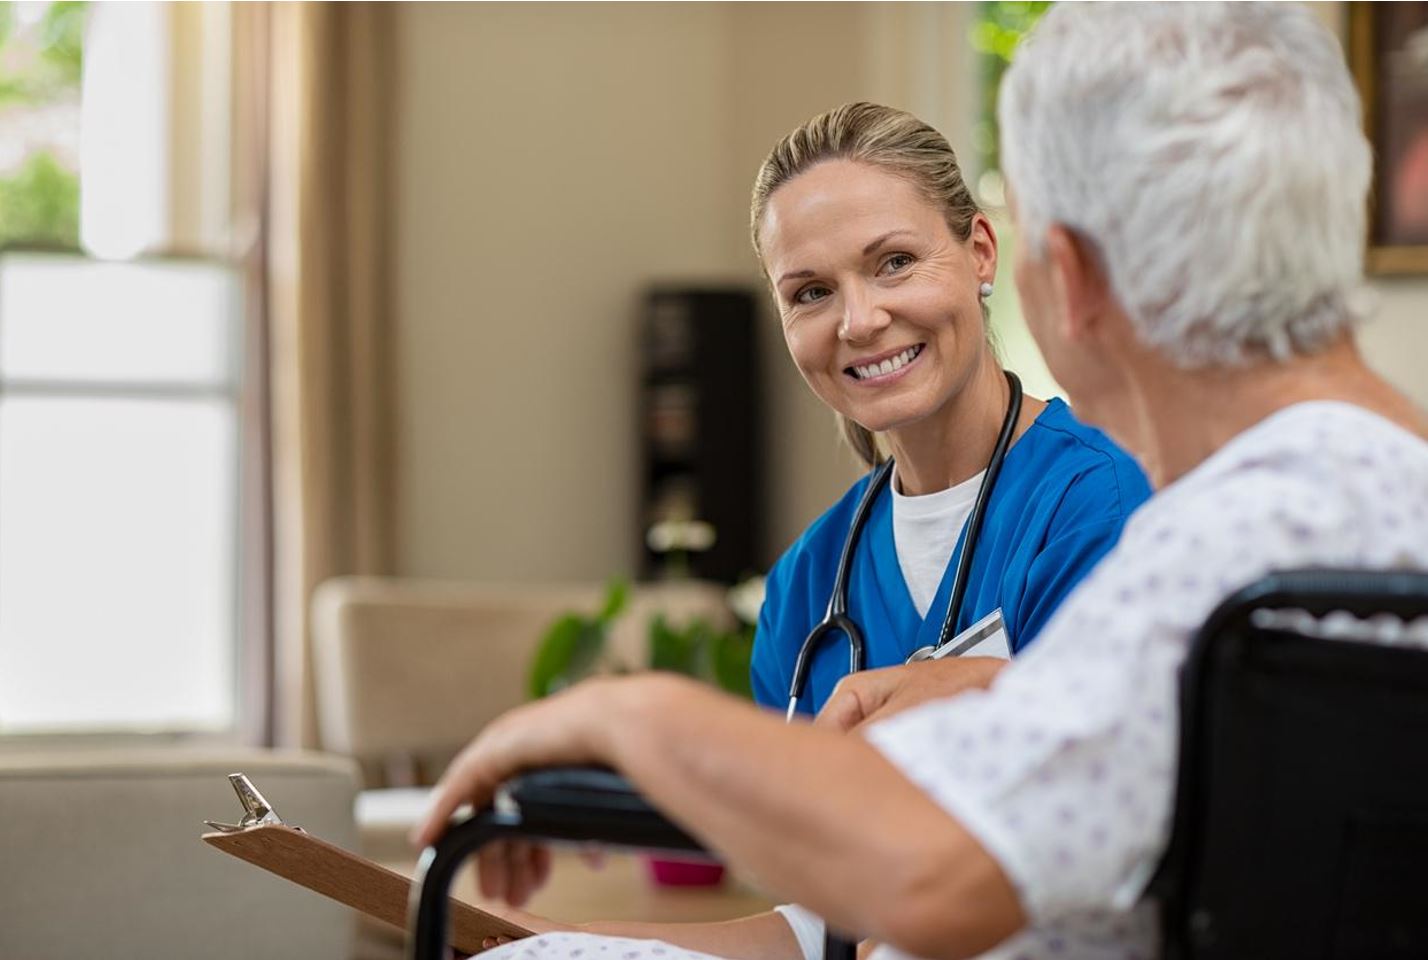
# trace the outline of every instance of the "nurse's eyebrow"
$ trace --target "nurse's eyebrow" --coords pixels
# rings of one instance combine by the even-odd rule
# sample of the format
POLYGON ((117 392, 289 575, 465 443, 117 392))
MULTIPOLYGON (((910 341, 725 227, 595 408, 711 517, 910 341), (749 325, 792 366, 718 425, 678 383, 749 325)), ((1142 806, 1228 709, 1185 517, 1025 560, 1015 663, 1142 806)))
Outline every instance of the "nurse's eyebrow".
POLYGON ((909 231, 899 229, 891 231, 880 236, 864 247, 862 251, 862 256, 867 256, 873 253, 888 240, 901 235, 909 233, 909 231))
MULTIPOLYGON (((873 253, 880 247, 889 240, 905 234, 910 235, 911 231, 897 229, 886 233, 875 239, 863 248, 862 255, 867 256, 873 253)), ((799 279, 812 277, 816 275, 814 271, 805 269, 797 271, 788 272, 780 276, 775 285, 780 285, 784 282, 791 279, 799 279)))

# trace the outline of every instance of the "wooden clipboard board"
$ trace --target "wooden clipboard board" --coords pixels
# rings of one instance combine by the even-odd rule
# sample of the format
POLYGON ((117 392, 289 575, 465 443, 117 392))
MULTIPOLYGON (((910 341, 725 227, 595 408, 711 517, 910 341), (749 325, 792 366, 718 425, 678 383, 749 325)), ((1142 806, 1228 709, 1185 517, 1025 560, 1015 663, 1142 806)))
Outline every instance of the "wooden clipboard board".
MULTIPOLYGON (((407 929, 407 914, 412 881, 405 876, 288 825, 266 824, 235 832, 209 832, 200 837, 207 844, 403 930, 407 929)), ((531 936, 531 931, 454 898, 450 900, 451 924, 450 945, 463 954, 481 953, 485 938, 500 936, 515 939, 531 936)))

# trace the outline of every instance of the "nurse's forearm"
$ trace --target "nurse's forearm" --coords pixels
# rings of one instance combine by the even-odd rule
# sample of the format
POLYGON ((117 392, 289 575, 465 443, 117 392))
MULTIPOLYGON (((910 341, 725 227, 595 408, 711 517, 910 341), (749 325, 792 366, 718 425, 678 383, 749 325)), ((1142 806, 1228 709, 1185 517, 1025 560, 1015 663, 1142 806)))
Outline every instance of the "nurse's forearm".
POLYGON ((838 929, 892 943, 921 957, 968 956, 989 948, 1025 923, 1015 893, 1001 868, 959 824, 930 800, 863 739, 803 725, 786 726, 779 718, 682 678, 664 676, 612 685, 596 737, 600 752, 668 814, 777 892, 827 917, 838 929))

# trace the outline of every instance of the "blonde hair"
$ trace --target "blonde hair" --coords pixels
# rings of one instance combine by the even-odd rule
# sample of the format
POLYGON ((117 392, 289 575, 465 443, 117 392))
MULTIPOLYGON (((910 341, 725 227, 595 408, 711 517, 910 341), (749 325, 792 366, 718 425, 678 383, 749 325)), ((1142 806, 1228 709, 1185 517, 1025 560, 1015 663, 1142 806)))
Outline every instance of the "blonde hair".
MULTIPOLYGON (((974 218, 981 212, 962 176, 956 156, 946 139, 934 128, 905 111, 867 102, 854 102, 813 117, 780 140, 769 153, 755 177, 751 205, 751 233, 754 248, 762 263, 759 228, 771 197, 778 188, 823 161, 838 159, 870 164, 907 179, 931 203, 941 208, 953 237, 962 242, 970 237, 974 218)), ((872 432, 841 414, 837 416, 844 439, 865 464, 873 466, 885 459, 872 432)))

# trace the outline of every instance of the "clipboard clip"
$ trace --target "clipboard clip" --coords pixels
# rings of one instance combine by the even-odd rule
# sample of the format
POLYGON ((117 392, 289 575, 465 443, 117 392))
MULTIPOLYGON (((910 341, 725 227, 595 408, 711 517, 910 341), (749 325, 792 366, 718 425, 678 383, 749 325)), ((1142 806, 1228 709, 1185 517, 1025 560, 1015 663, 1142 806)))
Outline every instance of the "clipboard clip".
POLYGON ((285 825, 283 821, 245 774, 233 773, 227 777, 244 809, 244 814, 238 824, 230 824, 209 820, 203 821, 208 827, 223 833, 237 833, 256 827, 266 825, 285 825))

